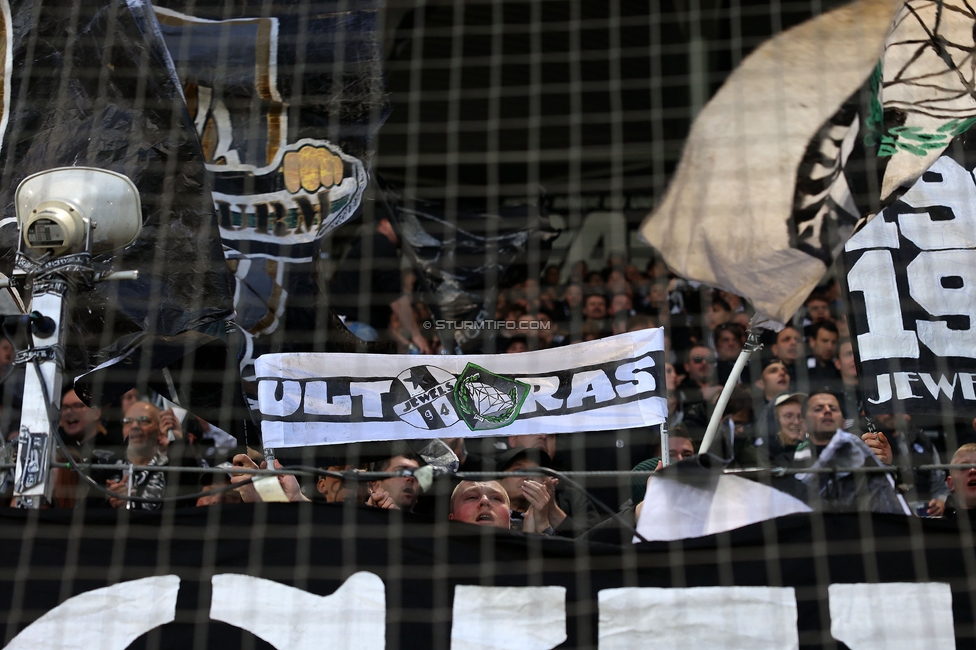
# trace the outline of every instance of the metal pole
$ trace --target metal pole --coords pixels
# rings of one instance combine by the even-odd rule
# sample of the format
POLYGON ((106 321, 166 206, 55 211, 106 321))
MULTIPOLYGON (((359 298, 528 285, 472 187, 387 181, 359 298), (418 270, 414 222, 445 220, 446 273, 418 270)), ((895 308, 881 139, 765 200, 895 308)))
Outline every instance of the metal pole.
POLYGON ((664 467, 671 465, 670 456, 669 433, 666 420, 661 426, 661 432, 660 436, 661 442, 662 463, 664 467))
POLYGON ((752 326, 747 333, 747 340, 733 367, 730 375, 716 404, 700 447, 699 453, 706 453, 713 442, 724 412, 734 388, 746 364, 753 353, 762 349, 763 345, 759 340, 764 327, 752 326))
POLYGON ((65 336, 67 281, 55 275, 54 279, 34 281, 30 311, 51 319, 54 325, 53 332, 36 332, 34 327, 30 326, 31 349, 19 351, 15 363, 25 366, 25 381, 18 442, 18 455, 15 474, 14 493, 20 507, 37 509, 52 498, 51 464, 54 451, 53 433, 58 425, 64 358, 63 352, 65 336), (45 395, 55 403, 49 404, 45 395))

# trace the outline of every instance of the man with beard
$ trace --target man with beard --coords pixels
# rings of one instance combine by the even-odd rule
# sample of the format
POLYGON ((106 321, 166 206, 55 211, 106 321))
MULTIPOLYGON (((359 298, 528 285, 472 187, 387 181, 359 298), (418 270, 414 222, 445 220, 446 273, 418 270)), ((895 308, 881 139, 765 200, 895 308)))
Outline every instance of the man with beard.
POLYGON ((497 481, 461 481, 452 493, 450 504, 449 520, 486 526, 492 526, 505 529, 510 529, 510 509, 511 505, 509 497, 502 485, 497 481))
MULTIPOLYGON (((159 410, 149 402, 136 402, 127 411, 123 420, 123 435, 127 442, 125 458, 117 461, 116 465, 159 466, 168 466, 168 457, 159 450, 159 410)), ((129 495, 142 498, 162 498, 166 494, 167 479, 165 471, 139 470, 130 474, 131 470, 126 469, 117 473, 105 482, 109 491, 118 495, 129 495)), ((122 508, 148 510, 159 510, 162 506, 162 502, 131 501, 110 496, 109 503, 113 508, 122 508)))

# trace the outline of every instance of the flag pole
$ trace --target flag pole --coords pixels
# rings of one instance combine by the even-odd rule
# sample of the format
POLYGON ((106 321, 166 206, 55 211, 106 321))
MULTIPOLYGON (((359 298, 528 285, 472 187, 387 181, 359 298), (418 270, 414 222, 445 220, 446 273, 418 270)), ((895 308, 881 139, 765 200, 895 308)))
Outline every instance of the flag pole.
POLYGON ((661 450, 661 458, 663 466, 668 466, 671 464, 670 457, 669 430, 667 420, 661 424, 660 442, 661 450))
POLYGON ((733 390, 736 385, 741 374, 752 354, 762 349, 763 345, 760 341, 761 332, 765 329, 752 323, 747 333, 747 340, 734 365, 714 409, 698 452, 705 454, 713 442, 724 412, 733 390))

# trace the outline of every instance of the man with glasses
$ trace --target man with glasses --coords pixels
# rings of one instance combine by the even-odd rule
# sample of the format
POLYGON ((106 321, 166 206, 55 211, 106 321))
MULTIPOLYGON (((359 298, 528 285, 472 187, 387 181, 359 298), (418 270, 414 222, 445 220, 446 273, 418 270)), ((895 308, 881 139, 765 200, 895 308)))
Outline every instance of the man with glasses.
POLYGON ((711 401, 720 392, 723 387, 717 384, 715 370, 715 356, 707 346, 701 345, 694 345, 689 351, 684 365, 685 371, 685 378, 678 387, 684 394, 684 404, 688 405, 711 401))
MULTIPOLYGON (((150 403, 140 401, 130 406, 123 419, 123 435, 127 443, 125 458, 116 461, 117 471, 106 482, 108 490, 116 495, 122 496, 126 495, 142 498, 160 499, 165 496, 167 483, 166 473, 149 469, 129 469, 127 465, 148 467, 169 465, 168 457, 159 449, 159 410, 150 403)), ((158 510, 163 506, 161 502, 130 501, 126 499, 109 497, 109 503, 112 507, 143 510, 158 510)))

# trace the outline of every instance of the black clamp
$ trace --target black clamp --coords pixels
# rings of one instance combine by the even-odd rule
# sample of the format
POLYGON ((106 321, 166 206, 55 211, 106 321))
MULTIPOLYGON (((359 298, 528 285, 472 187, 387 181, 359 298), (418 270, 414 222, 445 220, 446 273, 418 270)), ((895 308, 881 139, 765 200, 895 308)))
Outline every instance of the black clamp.
POLYGON ((17 352, 14 359, 14 364, 18 366, 23 366, 36 360, 40 363, 54 361, 59 370, 63 369, 65 364, 65 353, 63 347, 59 345, 35 347, 17 352))

